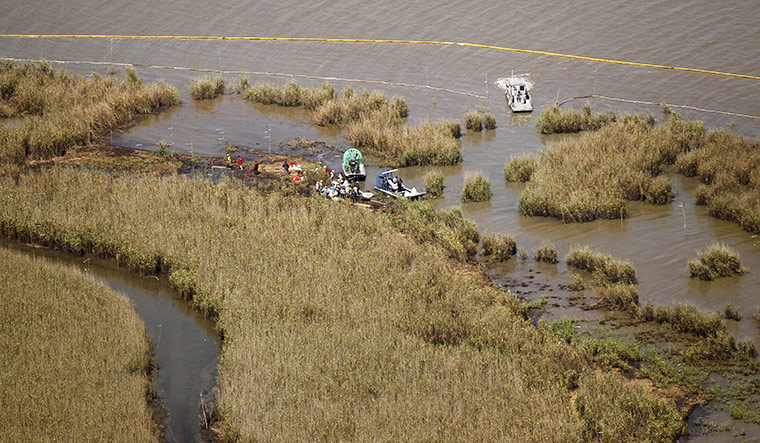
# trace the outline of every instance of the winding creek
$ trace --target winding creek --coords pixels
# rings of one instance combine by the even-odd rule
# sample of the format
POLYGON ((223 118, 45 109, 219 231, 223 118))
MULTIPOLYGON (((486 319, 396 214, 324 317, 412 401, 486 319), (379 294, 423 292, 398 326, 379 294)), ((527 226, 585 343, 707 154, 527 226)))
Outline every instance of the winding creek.
POLYGON ((165 277, 160 278, 136 275, 110 261, 93 258, 73 256, 53 249, 40 248, 0 239, 0 247, 19 251, 56 262, 65 263, 75 266, 102 282, 115 291, 126 296, 132 301, 152 340, 158 371, 155 380, 157 393, 167 414, 162 420, 167 440, 171 442, 198 442, 207 440, 201 430, 202 411, 201 406, 201 394, 206 404, 213 400, 213 389, 215 385, 219 360, 219 341, 212 322, 193 310, 187 301, 180 299, 177 293, 168 286, 165 277))

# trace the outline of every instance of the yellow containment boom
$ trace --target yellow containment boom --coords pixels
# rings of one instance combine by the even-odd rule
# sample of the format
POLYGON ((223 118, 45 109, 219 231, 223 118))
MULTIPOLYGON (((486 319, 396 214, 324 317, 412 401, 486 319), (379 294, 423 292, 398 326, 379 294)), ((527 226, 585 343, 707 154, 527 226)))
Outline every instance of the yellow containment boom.
POLYGON ((597 58, 543 51, 513 48, 472 43, 460 42, 413 40, 359 39, 303 37, 265 37, 243 36, 171 36, 149 35, 101 35, 67 34, 0 34, 0 38, 28 38, 73 39, 77 38, 90 39, 148 39, 171 40, 232 40, 255 41, 282 41, 305 42, 356 43, 404 44, 417 45, 461 46, 503 51, 559 57, 601 63, 605 63, 690 72, 755 80, 760 80, 760 76, 733 73, 683 67, 677 67, 664 65, 597 58))

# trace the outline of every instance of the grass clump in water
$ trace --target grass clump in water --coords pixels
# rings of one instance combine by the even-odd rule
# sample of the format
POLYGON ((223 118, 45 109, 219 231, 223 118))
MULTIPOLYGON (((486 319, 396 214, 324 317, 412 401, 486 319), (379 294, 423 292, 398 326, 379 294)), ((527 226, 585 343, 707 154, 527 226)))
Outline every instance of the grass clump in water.
POLYGON ((444 178, 443 174, 440 170, 436 169, 425 174, 424 178, 424 182, 428 198, 439 198, 443 196, 443 187, 444 178))
POLYGON ((489 180, 480 172, 469 172, 465 174, 464 181, 464 185, 461 194, 461 198, 462 202, 478 202, 490 200, 491 196, 491 188, 489 180))
POLYGON ((581 112, 571 109, 564 111, 557 105, 545 109, 536 121, 536 126, 542 134, 565 133, 574 133, 586 130, 592 131, 600 129, 608 124, 610 120, 606 114, 592 114, 589 105, 585 104, 581 112))
POLYGON ((490 256, 497 261, 505 261, 517 253, 517 248, 515 239, 507 234, 501 233, 490 233, 486 232, 481 235, 481 252, 483 255, 490 256))
POLYGON ((630 262, 618 260, 609 255, 604 255, 589 248, 588 246, 574 248, 567 254, 566 259, 567 264, 573 267, 591 272, 594 276, 596 281, 601 285, 613 284, 618 283, 635 285, 637 281, 635 270, 630 262))
POLYGON ((542 242, 540 246, 534 251, 534 260, 554 264, 558 262, 558 252, 556 248, 552 245, 545 242, 542 242))
POLYGON ((488 130, 492 130, 496 128, 496 121, 493 114, 482 110, 470 110, 465 116, 465 126, 468 131, 480 132, 484 129, 488 130))
POLYGON ((504 171, 506 180, 509 182, 525 182, 529 181, 536 168, 537 162, 536 157, 530 154, 525 154, 511 159, 505 166, 504 171))
POLYGON ((152 419, 147 399, 152 396, 150 378, 152 352, 143 324, 127 298, 114 292, 75 268, 35 258, 3 248, 0 253, 0 349, 7 353, 0 363, 3 402, 6 406, 0 421, 0 441, 69 441, 73 438, 82 441, 161 441, 158 426, 152 419))
POLYGON ((742 318, 741 312, 739 310, 736 306, 729 302, 725 306, 723 313, 723 317, 726 319, 740 321, 742 318))
POLYGON ((213 99, 220 95, 224 94, 225 90, 225 82, 221 76, 217 76, 213 79, 208 76, 203 76, 203 77, 191 80, 190 86, 189 88, 193 99, 200 100, 213 99))
POLYGON ((720 243, 714 243, 704 248, 698 252, 698 261, 689 260, 688 265, 689 274, 691 278, 698 278, 702 280, 710 281, 720 277, 728 277, 745 273, 746 269, 741 266, 739 254, 736 250, 720 243))

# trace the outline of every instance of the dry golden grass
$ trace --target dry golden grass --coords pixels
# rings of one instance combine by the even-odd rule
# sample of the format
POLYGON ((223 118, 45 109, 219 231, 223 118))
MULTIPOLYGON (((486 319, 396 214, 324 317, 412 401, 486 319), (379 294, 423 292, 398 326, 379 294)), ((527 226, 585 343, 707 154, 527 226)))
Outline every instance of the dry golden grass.
MULTIPOLYGON (((619 382, 637 401, 626 402, 607 396, 619 394, 593 379, 581 378, 585 409, 575 415, 569 391, 577 386, 579 372, 593 372, 585 355, 534 328, 513 296, 490 285, 480 272, 467 271, 445 257, 450 253, 435 242, 421 244, 418 235, 434 235, 426 219, 436 213, 416 204, 407 208, 407 216, 418 221, 399 219, 324 200, 260 192, 234 183, 215 184, 172 177, 115 176, 54 168, 45 172, 0 179, 0 231, 6 236, 55 245, 76 252, 86 251, 112 258, 141 272, 168 271, 172 281, 198 308, 214 314, 224 338, 219 379, 218 410, 225 439, 249 440, 455 440, 576 441, 603 429, 613 436, 654 436, 648 431, 680 424, 673 404, 639 393, 638 387, 619 382), (607 414, 616 417, 614 428, 607 424, 607 414)), ((467 224, 454 211, 440 215, 446 225, 461 227, 445 235, 460 236, 468 231, 467 224)))
POLYGON ((3 357, 0 361, 0 405, 4 411, 0 419, 0 441, 159 441, 157 427, 151 416, 146 399, 151 386, 148 375, 151 351, 144 327, 129 301, 71 267, 54 264, 0 248, 0 341, 3 357))
POLYGON ((90 81, 80 76, 73 76, 62 70, 55 71, 46 64, 34 65, 20 65, 10 62, 5 62, 0 65, 0 114, 5 117, 19 118, 19 123, 13 126, 0 125, 0 164, 11 163, 22 164, 28 159, 45 159, 61 155, 70 147, 88 143, 95 137, 103 135, 111 128, 128 123, 137 115, 156 112, 161 107, 179 104, 179 92, 173 87, 161 81, 146 88, 132 68, 126 68, 124 81, 109 77, 104 79, 95 74, 90 81))

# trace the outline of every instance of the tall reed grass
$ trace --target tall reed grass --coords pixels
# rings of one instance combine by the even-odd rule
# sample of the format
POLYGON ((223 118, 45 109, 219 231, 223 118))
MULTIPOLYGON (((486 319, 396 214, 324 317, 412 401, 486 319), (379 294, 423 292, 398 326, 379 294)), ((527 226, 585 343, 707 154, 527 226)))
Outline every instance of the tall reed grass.
POLYGON ((153 113, 162 107, 179 104, 179 93, 174 87, 160 81, 146 88, 133 68, 127 68, 124 80, 120 81, 113 77, 103 78, 95 75, 90 81, 80 76, 73 76, 62 70, 54 71, 48 64, 34 65, 21 65, 11 62, 5 62, 0 65, 0 109, 4 117, 21 118, 16 126, 0 126, 0 164, 7 163, 22 164, 28 159, 32 160, 43 159, 61 155, 70 147, 89 143, 93 138, 104 135, 109 129, 128 123, 137 115, 153 113))
POLYGON ((492 130, 496 128, 496 121, 493 114, 482 110, 470 110, 465 116, 465 126, 468 131, 473 131, 478 132, 484 129, 488 130, 492 130))
POLYGON ((746 269, 741 266, 741 261, 738 251, 722 243, 713 243, 699 251, 697 261, 688 261, 688 268, 690 277, 708 281, 714 280, 719 277, 728 277, 745 273, 746 269))
POLYGON ((508 182, 526 182, 530 180, 532 175, 536 169, 537 164, 537 160, 536 156, 529 154, 525 154, 520 156, 512 158, 509 162, 507 162, 504 169, 505 177, 508 182))
POLYGON ((540 246, 534 251, 534 260, 554 264, 558 262, 558 252, 556 248, 552 245, 543 241, 540 246))
MULTIPOLYGON (((436 214, 424 205, 410 204, 405 217, 274 192, 262 193, 230 181, 218 184, 175 177, 120 176, 63 169, 0 178, 0 231, 4 236, 112 258, 134 270, 151 273, 168 270, 170 280, 200 309, 214 314, 224 339, 218 381, 218 425, 227 438, 245 440, 341 440, 458 439, 534 441, 580 440, 603 429, 611 435, 645 435, 650 426, 667 427, 679 422, 672 402, 658 410, 662 400, 645 395, 640 387, 620 380, 611 383, 594 377, 578 378, 577 373, 594 374, 590 361, 571 346, 551 339, 531 324, 512 295, 488 284, 487 277, 448 260, 444 234, 435 232, 427 218, 436 214), (584 393, 584 407, 574 412, 569 390, 577 387, 584 393), (636 402, 619 401, 618 388, 639 396, 636 402), (442 235, 431 243, 417 236, 442 235), (638 412, 657 409, 657 415, 638 412)), ((446 236, 472 235, 459 210, 437 215, 440 226, 458 226, 446 236)))
POLYGON ((715 336, 720 333, 725 333, 726 327, 719 314, 702 311, 695 306, 690 304, 676 304, 671 307, 658 306, 651 303, 647 303, 640 309, 640 314, 643 319, 647 321, 651 321, 662 324, 667 324, 678 331, 704 337, 709 336, 715 336))
POLYGON ((193 99, 199 100, 212 99, 224 94, 225 90, 225 82, 221 76, 216 76, 213 80, 208 76, 203 76, 203 77, 191 80, 190 86, 189 88, 193 99))
POLYGON ((56 264, 2 248, 0 252, 0 345, 4 355, 0 362, 0 382, 3 413, 0 417, 0 441, 19 441, 160 441, 159 433, 146 400, 152 391, 149 374, 152 352, 142 323, 128 300, 72 267, 56 264))

